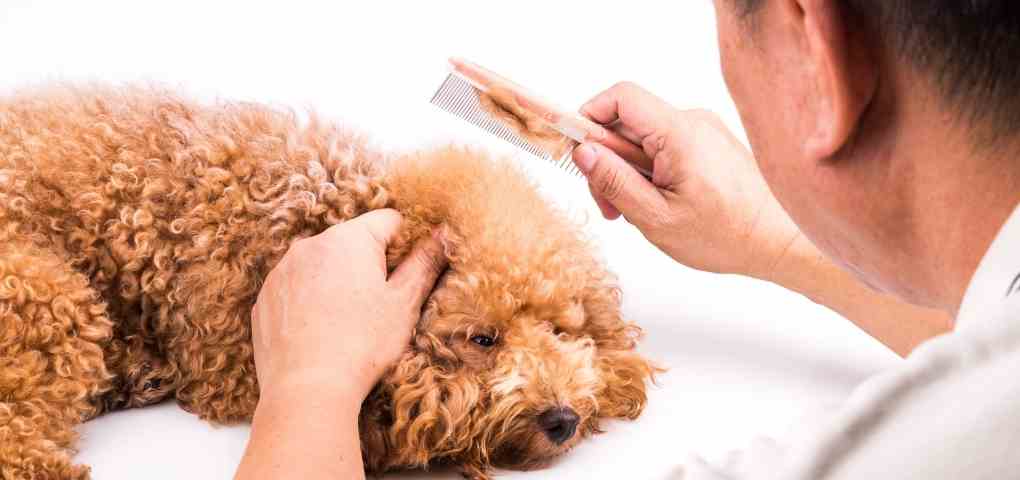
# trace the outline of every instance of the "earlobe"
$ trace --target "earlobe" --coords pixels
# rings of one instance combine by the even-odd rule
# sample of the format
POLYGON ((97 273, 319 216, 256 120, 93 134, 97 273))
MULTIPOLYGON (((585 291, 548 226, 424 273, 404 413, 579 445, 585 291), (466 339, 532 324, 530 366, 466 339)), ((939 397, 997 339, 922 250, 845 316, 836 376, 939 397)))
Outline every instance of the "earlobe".
POLYGON ((874 97, 878 82, 878 67, 868 56, 863 32, 855 30, 852 20, 839 1, 831 0, 800 0, 803 11, 804 32, 808 55, 813 66, 816 87, 814 99, 808 99, 813 106, 809 111, 814 116, 805 120, 813 123, 804 142, 805 153, 809 158, 821 160, 831 158, 850 142, 864 114, 874 97))

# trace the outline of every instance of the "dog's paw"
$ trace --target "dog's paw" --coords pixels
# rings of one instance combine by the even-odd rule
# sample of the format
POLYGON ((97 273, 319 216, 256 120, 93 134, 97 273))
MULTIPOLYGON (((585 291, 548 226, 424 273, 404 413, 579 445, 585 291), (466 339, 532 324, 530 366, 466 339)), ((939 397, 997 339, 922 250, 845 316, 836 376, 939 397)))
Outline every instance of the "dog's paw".
POLYGON ((461 475, 468 480, 491 480, 491 477, 483 467, 472 465, 465 465, 460 467, 461 475))

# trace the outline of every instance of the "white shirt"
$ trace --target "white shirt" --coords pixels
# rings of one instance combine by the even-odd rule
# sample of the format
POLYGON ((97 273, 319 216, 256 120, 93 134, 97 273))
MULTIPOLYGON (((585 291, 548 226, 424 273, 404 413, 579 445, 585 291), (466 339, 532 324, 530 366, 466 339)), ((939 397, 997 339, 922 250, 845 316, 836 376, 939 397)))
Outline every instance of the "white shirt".
POLYGON ((901 366, 863 382, 837 410, 835 415, 815 422, 806 422, 797 438, 789 440, 786 447, 765 439, 726 465, 711 465, 699 460, 692 461, 677 478, 685 480, 856 480, 995 480, 1020 479, 1020 277, 1020 207, 1007 220, 983 258, 968 287, 952 333, 929 340, 916 349, 901 366))

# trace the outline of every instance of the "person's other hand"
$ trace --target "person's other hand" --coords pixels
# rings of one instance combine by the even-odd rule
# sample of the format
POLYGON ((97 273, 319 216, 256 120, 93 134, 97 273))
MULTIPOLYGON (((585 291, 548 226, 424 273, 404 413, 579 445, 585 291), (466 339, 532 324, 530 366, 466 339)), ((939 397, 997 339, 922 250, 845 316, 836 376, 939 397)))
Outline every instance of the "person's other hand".
POLYGON ((295 242, 266 279, 253 310, 253 342, 257 374, 263 396, 271 389, 289 391, 306 386, 317 390, 330 385, 343 388, 358 406, 384 372, 408 347, 413 328, 420 315, 422 306, 447 263, 438 234, 422 240, 393 272, 387 276, 385 252, 388 243, 397 233, 402 221, 400 214, 393 210, 376 210, 331 228, 316 236, 295 242))
POLYGON ((593 197, 606 218, 614 219, 622 215, 642 232, 647 239, 680 263, 702 270, 723 273, 735 273, 765 278, 799 234, 798 229, 771 194, 751 154, 713 113, 702 111, 680 111, 633 83, 621 83, 596 96, 580 109, 583 115, 619 133, 641 147, 654 162, 652 181, 648 181, 625 161, 604 146, 597 144, 581 144, 573 153, 574 161, 587 177, 593 197))

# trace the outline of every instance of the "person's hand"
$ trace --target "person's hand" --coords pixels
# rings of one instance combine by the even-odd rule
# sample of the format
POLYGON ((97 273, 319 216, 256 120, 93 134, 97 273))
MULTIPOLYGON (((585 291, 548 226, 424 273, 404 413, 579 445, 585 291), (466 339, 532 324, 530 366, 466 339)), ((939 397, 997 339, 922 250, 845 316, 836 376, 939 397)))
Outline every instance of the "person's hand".
POLYGON ((683 111, 676 109, 642 88, 630 83, 621 83, 598 95, 581 108, 581 113, 596 122, 616 131, 641 147, 654 162, 653 177, 651 183, 625 161, 604 146, 592 143, 578 146, 573 153, 575 163, 587 177, 593 197, 606 218, 614 219, 622 215, 642 232, 647 239, 680 263, 702 270, 723 273, 737 273, 765 279, 800 232, 771 194, 751 154, 713 113, 702 111, 683 111))
POLYGON ((383 373, 408 347, 413 327, 420 316, 422 306, 447 263, 439 233, 421 241, 392 273, 387 272, 386 247, 399 230, 403 218, 394 210, 376 210, 334 227, 316 236, 295 242, 266 278, 252 313, 253 347, 261 396, 253 418, 250 440, 234 478, 239 479, 282 478, 364 478, 358 421, 361 404, 383 373))
POLYGON ((253 343, 258 380, 264 398, 268 390, 291 390, 305 386, 315 389, 329 384, 346 389, 358 406, 384 372, 408 347, 413 327, 420 316, 423 303, 433 289, 436 279, 445 268, 446 260, 438 235, 422 240, 388 277, 385 254, 387 244, 397 233, 402 221, 400 214, 393 210, 376 210, 331 228, 316 236, 295 242, 266 279, 253 310, 253 343))

